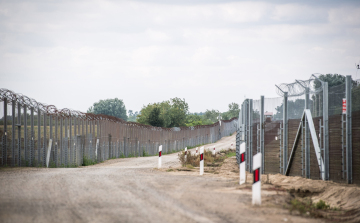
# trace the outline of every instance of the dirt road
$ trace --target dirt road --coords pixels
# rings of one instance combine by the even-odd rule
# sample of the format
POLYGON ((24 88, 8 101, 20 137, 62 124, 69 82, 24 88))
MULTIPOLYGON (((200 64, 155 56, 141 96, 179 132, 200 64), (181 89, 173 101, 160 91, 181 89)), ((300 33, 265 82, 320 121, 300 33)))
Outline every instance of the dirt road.
MULTIPOLYGON (((7 222, 319 222, 319 220, 290 215, 288 210, 281 208, 281 192, 275 191, 270 191, 263 195, 268 200, 280 199, 278 206, 273 203, 265 203, 260 207, 252 207, 251 202, 251 189, 234 190, 238 182, 233 179, 206 173, 203 177, 196 174, 175 173, 157 170, 157 157, 144 157, 142 158, 115 159, 93 166, 78 168, 58 168, 54 169, 38 168, 5 168, 0 170, 0 222, 7 222)), ((177 154, 163 155, 164 167, 178 167, 177 154)), ((232 142, 235 146, 235 136, 222 138, 216 145, 217 150, 228 148, 232 142)), ((204 148, 212 147, 215 145, 209 145, 204 148)))

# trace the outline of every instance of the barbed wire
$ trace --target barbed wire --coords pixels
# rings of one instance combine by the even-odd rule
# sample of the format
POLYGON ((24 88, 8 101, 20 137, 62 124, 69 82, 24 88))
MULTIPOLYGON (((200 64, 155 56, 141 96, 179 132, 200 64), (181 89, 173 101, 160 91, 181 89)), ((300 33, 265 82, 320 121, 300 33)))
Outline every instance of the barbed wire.
MULTIPOLYGON (((30 109, 34 109, 35 113, 39 111, 47 115, 54 116, 62 118, 77 118, 88 121, 109 121, 124 124, 128 126, 134 126, 149 129, 156 131, 169 131, 192 130, 212 127, 219 125, 219 122, 209 125, 204 125, 185 127, 176 127, 170 128, 158 127, 142 124, 135 122, 128 122, 120 118, 112 116, 101 114, 86 113, 79 111, 67 108, 59 109, 53 105, 49 105, 42 103, 38 102, 34 99, 28 97, 22 94, 13 92, 13 91, 4 88, 0 88, 0 101, 4 101, 7 100, 7 104, 11 105, 14 100, 16 104, 23 107, 25 106, 30 109)), ((230 122, 237 119, 236 117, 229 120, 221 120, 224 122, 230 122)))
POLYGON ((277 85, 276 91, 279 96, 284 96, 284 92, 287 92, 289 97, 294 96, 300 96, 305 94, 307 88, 309 89, 309 93, 312 94, 316 94, 321 92, 323 88, 323 83, 324 82, 320 81, 317 77, 322 74, 315 73, 307 80, 296 80, 295 82, 291 83, 283 83, 278 86, 277 85))

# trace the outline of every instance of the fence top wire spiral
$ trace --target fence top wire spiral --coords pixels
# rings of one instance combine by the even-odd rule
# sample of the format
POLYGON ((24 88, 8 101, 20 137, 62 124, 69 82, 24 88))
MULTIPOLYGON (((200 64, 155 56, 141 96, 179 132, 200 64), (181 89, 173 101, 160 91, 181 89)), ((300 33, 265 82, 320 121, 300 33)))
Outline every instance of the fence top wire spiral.
POLYGON ((306 92, 306 88, 308 88, 310 94, 316 94, 322 91, 323 87, 323 82, 316 77, 322 74, 314 74, 307 80, 296 80, 295 82, 291 83, 284 83, 280 84, 276 90, 278 95, 280 96, 284 96, 284 92, 287 92, 289 97, 294 96, 300 96, 305 94, 306 92))
MULTIPOLYGON (((38 102, 34 99, 28 97, 22 94, 13 92, 13 91, 4 88, 0 88, 0 101, 4 101, 7 100, 7 104, 12 104, 12 102, 16 102, 19 105, 24 107, 25 106, 30 109, 34 109, 36 113, 39 111, 47 115, 60 117, 61 118, 78 118, 83 120, 92 121, 109 121, 124 124, 128 126, 134 126, 142 128, 150 129, 156 131, 172 131, 189 130, 193 130, 211 127, 219 125, 219 122, 209 125, 205 125, 185 127, 175 127, 171 128, 157 127, 146 125, 134 122, 128 122, 120 118, 112 116, 101 114, 86 113, 66 108, 60 109, 53 105, 49 105, 42 103, 38 102)), ((230 122, 237 119, 235 117, 229 120, 221 120, 224 122, 230 122)))

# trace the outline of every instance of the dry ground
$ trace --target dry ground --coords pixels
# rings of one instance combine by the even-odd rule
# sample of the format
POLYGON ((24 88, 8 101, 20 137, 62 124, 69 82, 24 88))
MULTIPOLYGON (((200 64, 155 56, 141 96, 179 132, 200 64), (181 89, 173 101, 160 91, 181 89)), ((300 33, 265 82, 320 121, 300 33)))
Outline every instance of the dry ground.
MULTIPOLYGON (((261 207, 251 205, 251 188, 250 177, 248 184, 238 186, 238 170, 235 158, 228 158, 221 167, 207 167, 205 174, 201 176, 196 168, 191 171, 178 171, 183 169, 177 160, 177 153, 163 156, 163 169, 157 170, 157 157, 147 157, 109 160, 97 165, 79 168, 58 168, 54 169, 38 168, 6 168, 0 169, 0 222, 323 222, 325 219, 317 219, 291 214, 284 206, 292 197, 286 190, 285 181, 274 175, 269 177, 270 184, 263 184, 263 203, 261 207)), ((224 138, 214 145, 205 146, 211 148, 215 146, 217 150, 229 148, 231 143, 235 144, 235 135, 224 138)))

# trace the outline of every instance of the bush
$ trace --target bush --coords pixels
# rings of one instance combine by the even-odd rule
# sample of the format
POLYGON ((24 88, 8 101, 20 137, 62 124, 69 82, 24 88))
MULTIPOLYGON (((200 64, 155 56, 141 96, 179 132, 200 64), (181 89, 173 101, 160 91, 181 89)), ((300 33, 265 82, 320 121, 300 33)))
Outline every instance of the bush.
MULTIPOLYGON (((229 157, 236 156, 236 152, 234 152, 234 150, 229 149, 231 150, 224 151, 226 150, 222 150, 221 153, 225 153, 226 154, 222 156, 220 155, 216 155, 214 156, 210 150, 205 150, 204 153, 204 166, 207 166, 208 163, 223 162, 225 158, 229 157)), ((178 154, 178 158, 183 167, 184 166, 190 165, 194 167, 198 167, 200 163, 200 154, 192 154, 191 151, 187 151, 187 158, 185 162, 185 153, 186 152, 182 151, 178 154)))
POLYGON ((85 156, 83 158, 83 162, 82 166, 85 166, 94 165, 98 163, 94 160, 92 160, 88 158, 85 156))

